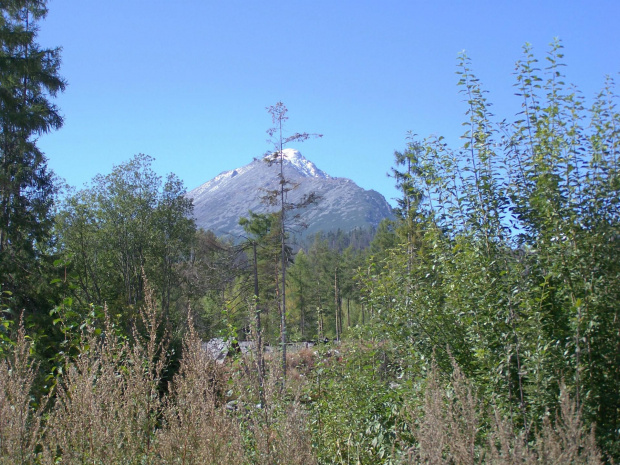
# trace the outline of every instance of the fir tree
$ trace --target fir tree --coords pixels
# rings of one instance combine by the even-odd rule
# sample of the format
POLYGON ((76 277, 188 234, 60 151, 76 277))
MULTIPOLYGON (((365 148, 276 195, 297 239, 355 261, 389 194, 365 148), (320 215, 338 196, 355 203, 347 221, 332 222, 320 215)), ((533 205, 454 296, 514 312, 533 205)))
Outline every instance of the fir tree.
POLYGON ((47 13, 46 0, 8 0, 1 3, 0 10, 0 284, 3 298, 11 294, 19 307, 27 307, 33 296, 27 287, 37 281, 41 252, 48 240, 52 222, 50 212, 55 191, 52 174, 47 167, 46 158, 36 145, 37 137, 62 126, 63 120, 58 108, 49 99, 65 89, 65 81, 59 76, 60 48, 49 49, 41 48, 36 42, 37 24, 47 13))

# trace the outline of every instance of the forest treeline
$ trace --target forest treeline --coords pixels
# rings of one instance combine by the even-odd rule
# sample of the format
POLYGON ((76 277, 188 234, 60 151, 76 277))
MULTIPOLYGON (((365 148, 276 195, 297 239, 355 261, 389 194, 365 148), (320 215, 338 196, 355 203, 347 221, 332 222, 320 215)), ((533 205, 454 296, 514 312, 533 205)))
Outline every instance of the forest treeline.
MULTIPOLYGON (((53 97, 64 90, 59 49, 41 49, 36 42, 37 22, 46 15, 46 1, 11 0, 0 7, 0 286, 0 463, 600 463, 620 458, 620 211, 619 118, 613 80, 609 78, 591 104, 565 79, 562 46, 555 41, 541 62, 527 45, 516 67, 514 89, 522 101, 515 118, 497 119, 466 55, 459 58, 459 86, 466 102, 462 147, 451 147, 440 137, 426 138, 410 135, 402 152, 396 152, 391 176, 401 193, 393 220, 385 220, 376 230, 324 233, 295 244, 284 203, 271 214, 250 213, 240 220, 246 237, 234 244, 195 227, 184 184, 173 173, 163 178, 153 171, 151 157, 141 154, 97 177, 85 188, 62 193, 37 144, 37 137, 63 125, 53 97), (214 337, 254 341, 259 348, 295 341, 330 341, 277 360, 277 353, 235 354, 222 366, 206 358, 201 342, 214 337)), ((277 153, 287 141, 280 126, 277 153)))

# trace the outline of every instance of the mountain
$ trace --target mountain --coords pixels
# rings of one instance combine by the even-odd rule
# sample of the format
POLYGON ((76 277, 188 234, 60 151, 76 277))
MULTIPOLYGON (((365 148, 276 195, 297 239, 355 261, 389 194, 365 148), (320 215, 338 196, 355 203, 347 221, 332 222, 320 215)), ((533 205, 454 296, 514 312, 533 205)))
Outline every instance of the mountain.
MULTIPOLYGON (((392 216, 391 208, 383 196, 374 190, 366 190, 358 186, 350 179, 331 176, 317 168, 315 164, 303 157, 299 151, 292 149, 284 149, 284 178, 297 187, 287 194, 287 202, 299 202, 304 196, 314 192, 320 197, 318 203, 307 207, 301 214, 300 220, 308 226, 301 233, 305 236, 321 231, 334 231, 338 229, 347 232, 355 228, 377 226, 382 219, 392 216)), ((246 166, 222 173, 209 181, 189 192, 186 196, 193 199, 196 222, 199 227, 212 230, 216 235, 231 237, 235 242, 241 238, 243 230, 238 224, 239 218, 247 216, 249 210, 259 213, 275 211, 280 207, 267 206, 262 199, 266 193, 279 188, 279 164, 270 165, 263 160, 255 160, 246 166)))

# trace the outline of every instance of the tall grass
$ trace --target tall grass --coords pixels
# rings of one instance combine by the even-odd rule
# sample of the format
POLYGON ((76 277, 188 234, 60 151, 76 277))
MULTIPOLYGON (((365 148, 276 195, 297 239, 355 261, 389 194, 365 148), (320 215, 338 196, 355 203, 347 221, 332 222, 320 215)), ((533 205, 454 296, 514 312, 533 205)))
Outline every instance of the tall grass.
POLYGON ((163 381, 168 362, 167 337, 161 326, 152 296, 147 294, 146 305, 142 308, 131 338, 120 337, 107 317, 102 329, 86 325, 75 358, 67 359, 49 402, 36 406, 31 398, 38 367, 31 364, 30 345, 21 326, 11 355, 0 363, 0 464, 213 464, 236 463, 272 464, 276 463, 313 464, 315 460, 305 412, 292 391, 282 389, 280 367, 277 360, 267 361, 265 379, 260 383, 255 359, 250 356, 233 361, 225 366, 218 365, 206 355, 191 321, 183 344, 183 353, 178 371, 167 386, 163 381))
MULTIPOLYGON (((178 372, 166 386, 163 381, 168 359, 166 334, 161 328, 154 302, 149 297, 131 338, 120 337, 108 319, 101 329, 86 326, 79 348, 79 356, 67 360, 53 394, 37 403, 31 394, 38 371, 30 356, 30 345, 22 325, 18 330, 15 344, 10 355, 0 362, 0 464, 281 464, 356 463, 353 454, 334 451, 332 457, 317 449, 322 444, 341 444, 351 450, 356 448, 347 432, 316 428, 301 395, 308 403, 308 392, 317 354, 308 351, 290 355, 289 384, 283 389, 279 360, 265 360, 265 376, 260 378, 257 360, 249 354, 221 366, 207 357, 190 319, 178 372), (321 434, 339 434, 340 438, 320 438, 321 434)), ((451 379, 442 379, 436 367, 426 376, 424 397, 418 400, 415 393, 403 398, 403 419, 410 432, 406 439, 397 437, 390 453, 380 457, 366 457, 362 463, 445 464, 491 463, 496 464, 599 464, 603 462, 595 443, 593 431, 584 429, 580 411, 567 394, 563 392, 556 421, 546 419, 541 430, 530 437, 496 412, 486 412, 469 382, 455 363, 451 379)), ((350 414, 345 411, 322 411, 322 418, 350 414)))
POLYGON ((492 409, 491 415, 486 416, 488 423, 484 425, 482 404, 474 395, 472 386, 454 362, 452 379, 445 387, 440 384, 437 366, 433 366, 428 377, 422 412, 409 411, 409 421, 415 444, 409 445, 402 463, 436 465, 488 463, 498 465, 571 464, 593 465, 602 463, 602 457, 597 447, 593 427, 589 431, 584 428, 580 410, 563 388, 560 403, 561 409, 553 423, 548 415, 544 418, 542 429, 532 438, 527 437, 524 429, 516 429, 511 421, 500 416, 497 409, 492 409))
POLYGON ((41 406, 34 405, 30 396, 37 373, 37 367, 30 358, 30 344, 26 338, 24 327, 20 322, 14 347, 10 355, 0 362, 0 464, 25 464, 32 463, 36 455, 36 447, 41 435, 42 414, 46 399, 41 400, 41 406))
POLYGON ((140 311, 139 325, 134 326, 132 341, 119 337, 107 318, 102 332, 87 326, 80 344, 79 356, 72 360, 67 360, 65 369, 57 385, 54 403, 45 426, 42 457, 42 463, 56 463, 57 459, 62 458, 62 463, 87 463, 92 464, 135 463, 127 458, 151 461, 155 455, 153 439, 163 407, 160 395, 160 385, 166 364, 166 336, 159 337, 160 325, 152 293, 147 293, 146 304, 140 311))
POLYGON ((206 357, 192 323, 183 344, 183 356, 178 374, 173 378, 168 395, 165 399, 161 426, 156 435, 159 463, 176 464, 197 464, 244 463, 244 450, 240 424, 233 415, 227 414, 224 394, 227 386, 228 373, 212 359, 206 357))

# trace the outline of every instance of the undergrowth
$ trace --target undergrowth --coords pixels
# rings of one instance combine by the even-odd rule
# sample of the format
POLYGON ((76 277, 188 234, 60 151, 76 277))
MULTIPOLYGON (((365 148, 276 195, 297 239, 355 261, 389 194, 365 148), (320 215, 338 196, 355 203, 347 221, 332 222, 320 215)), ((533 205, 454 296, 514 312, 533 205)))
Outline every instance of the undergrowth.
POLYGON ((270 464, 356 463, 447 464, 500 464, 569 463, 598 464, 603 462, 595 443, 593 427, 586 430, 578 407, 563 390, 560 412, 549 412, 540 430, 528 436, 496 409, 488 410, 476 395, 475 389, 454 361, 451 375, 442 374, 434 364, 420 383, 395 383, 399 379, 390 371, 381 345, 354 343, 313 351, 307 349, 289 356, 289 378, 284 384, 279 361, 266 358, 264 377, 253 355, 239 356, 220 366, 206 355, 190 318, 179 369, 167 386, 163 381, 169 357, 166 332, 162 330, 154 302, 149 297, 131 338, 118 337, 108 318, 101 328, 85 326, 77 357, 68 358, 52 393, 38 400, 32 397, 38 367, 32 360, 29 341, 21 325, 11 352, 0 362, 0 464, 221 464, 225 463, 270 464))

